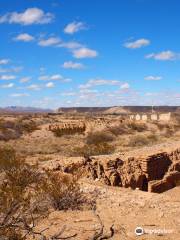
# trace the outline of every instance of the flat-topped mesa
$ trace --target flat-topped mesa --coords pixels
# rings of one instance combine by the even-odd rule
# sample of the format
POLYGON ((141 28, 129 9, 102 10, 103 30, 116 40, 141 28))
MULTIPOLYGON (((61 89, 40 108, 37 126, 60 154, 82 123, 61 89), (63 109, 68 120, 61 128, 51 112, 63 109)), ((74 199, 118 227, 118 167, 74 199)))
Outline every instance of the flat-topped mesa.
POLYGON ((176 150, 169 153, 165 152, 159 153, 152 155, 144 157, 130 157, 126 160, 121 158, 112 158, 104 156, 89 158, 91 159, 86 163, 89 175, 95 180, 97 179, 109 185, 116 186, 125 187, 129 187, 133 189, 137 188, 141 190, 160 193, 172 188, 180 184, 180 149, 176 149, 176 150))

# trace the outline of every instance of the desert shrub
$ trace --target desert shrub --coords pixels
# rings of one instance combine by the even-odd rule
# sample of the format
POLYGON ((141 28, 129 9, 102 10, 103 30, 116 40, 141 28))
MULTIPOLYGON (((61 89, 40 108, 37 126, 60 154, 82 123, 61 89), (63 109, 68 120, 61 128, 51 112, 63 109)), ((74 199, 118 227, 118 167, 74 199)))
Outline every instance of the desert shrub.
POLYGON ((83 195, 80 190, 80 186, 78 182, 78 177, 74 175, 71 175, 60 173, 47 172, 47 177, 42 187, 45 194, 53 208, 57 210, 66 210, 70 209, 74 210, 77 209, 81 209, 83 205, 84 205, 86 201, 84 196, 83 195))
POLYGON ((20 137, 21 135, 18 131, 11 129, 7 129, 9 128, 5 129, 7 128, 0 130, 0 140, 8 141, 12 139, 16 139, 20 137))
POLYGON ((144 123, 137 122, 133 121, 129 121, 131 122, 127 123, 128 128, 134 131, 141 132, 148 130, 148 126, 144 123))
POLYGON ((129 139, 128 146, 132 147, 141 146, 147 145, 149 142, 147 137, 142 135, 137 135, 133 136, 129 139))
POLYGON ((79 147, 74 147, 72 151, 72 155, 75 156, 86 156, 99 155, 110 154, 114 152, 115 148, 112 144, 110 144, 114 139, 115 138, 113 134, 108 131, 95 131, 97 132, 92 132, 88 133, 87 137, 85 138, 85 142, 83 146, 79 147))
POLYGON ((117 136, 125 134, 128 134, 129 132, 129 131, 128 127, 124 124, 120 124, 116 126, 112 126, 108 128, 108 131, 114 135, 117 136))
POLYGON ((87 135, 86 140, 86 144, 94 144, 94 145, 110 142, 114 140, 114 136, 109 132, 105 131, 98 131, 94 132, 91 132, 87 135))
POLYGON ((80 190, 80 187, 78 183, 78 178, 72 175, 71 177, 68 175, 58 174, 50 171, 40 172, 37 166, 32 166, 26 163, 23 159, 16 155, 15 151, 8 147, 4 148, 0 148, 0 207, 0 236, 6 240, 18 240, 27 239, 26 236, 33 236, 38 233, 34 231, 32 225, 34 222, 34 216, 37 219, 43 216, 47 212, 48 208, 53 207, 58 210, 77 209, 81 209, 82 205, 91 202, 86 202, 85 197, 80 190))
POLYGON ((18 166, 19 168, 19 162, 16 158, 15 150, 12 148, 7 146, 3 148, 1 146, 0 151, 0 172, 5 171, 6 171, 13 168, 13 167, 17 167, 18 166))
POLYGON ((162 132, 162 136, 165 136, 163 137, 168 138, 174 135, 174 133, 178 130, 178 126, 177 123, 159 123, 161 122, 157 123, 157 125, 158 129, 162 132))
POLYGON ((173 116, 174 121, 176 124, 176 125, 180 127, 180 114, 178 113, 174 113, 173 116))
POLYGON ((152 133, 148 135, 147 138, 149 142, 149 143, 153 143, 158 141, 158 136, 154 133, 152 133))
POLYGON ((157 122, 156 124, 159 130, 162 131, 170 128, 170 124, 169 123, 157 122))
POLYGON ((166 138, 169 138, 173 136, 175 132, 175 129, 173 128, 166 128, 164 134, 163 132, 163 136, 166 138))
POLYGON ((20 137, 23 133, 30 133, 38 129, 38 127, 36 123, 32 120, 25 120, 9 121, 5 121, 1 119, 0 122, 0 140, 8 141, 12 139, 16 139, 20 137))
POLYGON ((36 130, 38 130, 38 127, 35 121, 31 120, 23 120, 25 121, 21 120, 17 120, 15 123, 15 129, 16 129, 21 133, 30 133, 36 130))
POLYGON ((115 147, 112 145, 108 143, 99 143, 97 144, 86 144, 82 147, 75 147, 73 150, 73 151, 72 155, 75 156, 91 156, 100 155, 111 154, 115 151, 115 147))
POLYGON ((40 174, 37 169, 26 164, 24 160, 17 156, 14 150, 10 148, 0 148, 0 169, 1 173, 0 192, 0 235, 4 237, 2 238, 7 240, 16 239, 18 240, 23 238, 21 231, 29 221, 31 205, 32 198, 36 191, 36 185, 39 181, 40 174), (33 195, 30 189, 34 186, 33 191, 33 195))

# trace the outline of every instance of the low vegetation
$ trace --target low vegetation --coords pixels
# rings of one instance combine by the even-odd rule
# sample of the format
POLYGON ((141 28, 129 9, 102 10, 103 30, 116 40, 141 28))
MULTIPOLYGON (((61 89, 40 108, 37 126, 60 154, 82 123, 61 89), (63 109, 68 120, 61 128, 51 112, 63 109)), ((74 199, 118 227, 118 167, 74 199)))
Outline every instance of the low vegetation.
POLYGON ((115 151, 115 147, 113 145, 106 143, 100 143, 98 144, 85 144, 84 146, 80 147, 75 147, 72 152, 72 155, 75 156, 93 156, 102 155, 111 154, 115 151))
POLYGON ((152 144, 158 141, 158 139, 157 135, 153 134, 146 135, 138 134, 139 135, 131 136, 131 138, 129 138, 128 146, 131 147, 139 147, 152 144))
POLYGON ((73 150, 73 155, 76 156, 84 156, 101 155, 110 154, 114 152, 115 148, 111 143, 116 138, 110 132, 106 131, 98 131, 94 132, 89 132, 85 139, 84 144, 82 147, 75 147, 73 150))
POLYGON ((60 174, 57 174, 51 171, 40 172, 37 165, 33 166, 26 163, 24 159, 16 155, 15 150, 8 147, 6 148, 0 148, 0 207, 0 236, 6 240, 14 240, 27 239, 26 237, 30 235, 35 236, 33 235, 39 234, 34 232, 35 220, 41 218, 46 214, 48 214, 48 208, 54 208, 55 210, 82 209, 82 206, 89 203, 80 190, 80 187, 78 183, 78 177, 60 174))
POLYGON ((20 137, 23 133, 30 133, 38 129, 38 127, 35 121, 31 120, 28 120, 18 119, 15 121, 5 121, 2 119, 0 119, 0 140, 8 141, 12 139, 16 139, 20 137))

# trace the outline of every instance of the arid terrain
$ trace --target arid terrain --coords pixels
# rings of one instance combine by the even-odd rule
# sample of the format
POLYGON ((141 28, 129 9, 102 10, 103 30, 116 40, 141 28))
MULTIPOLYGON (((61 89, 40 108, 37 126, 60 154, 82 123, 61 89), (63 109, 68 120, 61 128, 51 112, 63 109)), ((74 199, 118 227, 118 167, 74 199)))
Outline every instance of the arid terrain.
POLYGON ((180 115, 177 109, 170 114, 166 112, 140 112, 130 109, 113 109, 106 109, 102 112, 79 112, 59 110, 59 113, 24 113, 2 112, 0 118, 0 240, 9 240, 32 239, 43 240, 66 239, 84 240, 117 239, 127 240, 136 239, 160 239, 165 240, 180 239, 180 115), (142 227, 145 233, 138 237, 135 231, 136 227, 142 227))

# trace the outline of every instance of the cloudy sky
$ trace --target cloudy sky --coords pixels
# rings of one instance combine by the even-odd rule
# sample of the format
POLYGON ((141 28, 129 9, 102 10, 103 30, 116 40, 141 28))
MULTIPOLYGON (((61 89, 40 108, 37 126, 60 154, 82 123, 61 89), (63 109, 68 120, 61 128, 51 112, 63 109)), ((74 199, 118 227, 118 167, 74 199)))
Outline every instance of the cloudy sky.
POLYGON ((180 105, 180 0, 174 0, 74 0, 0 0, 0 7, 0 106, 18 105, 54 108, 66 106, 103 106, 126 105, 180 105))

